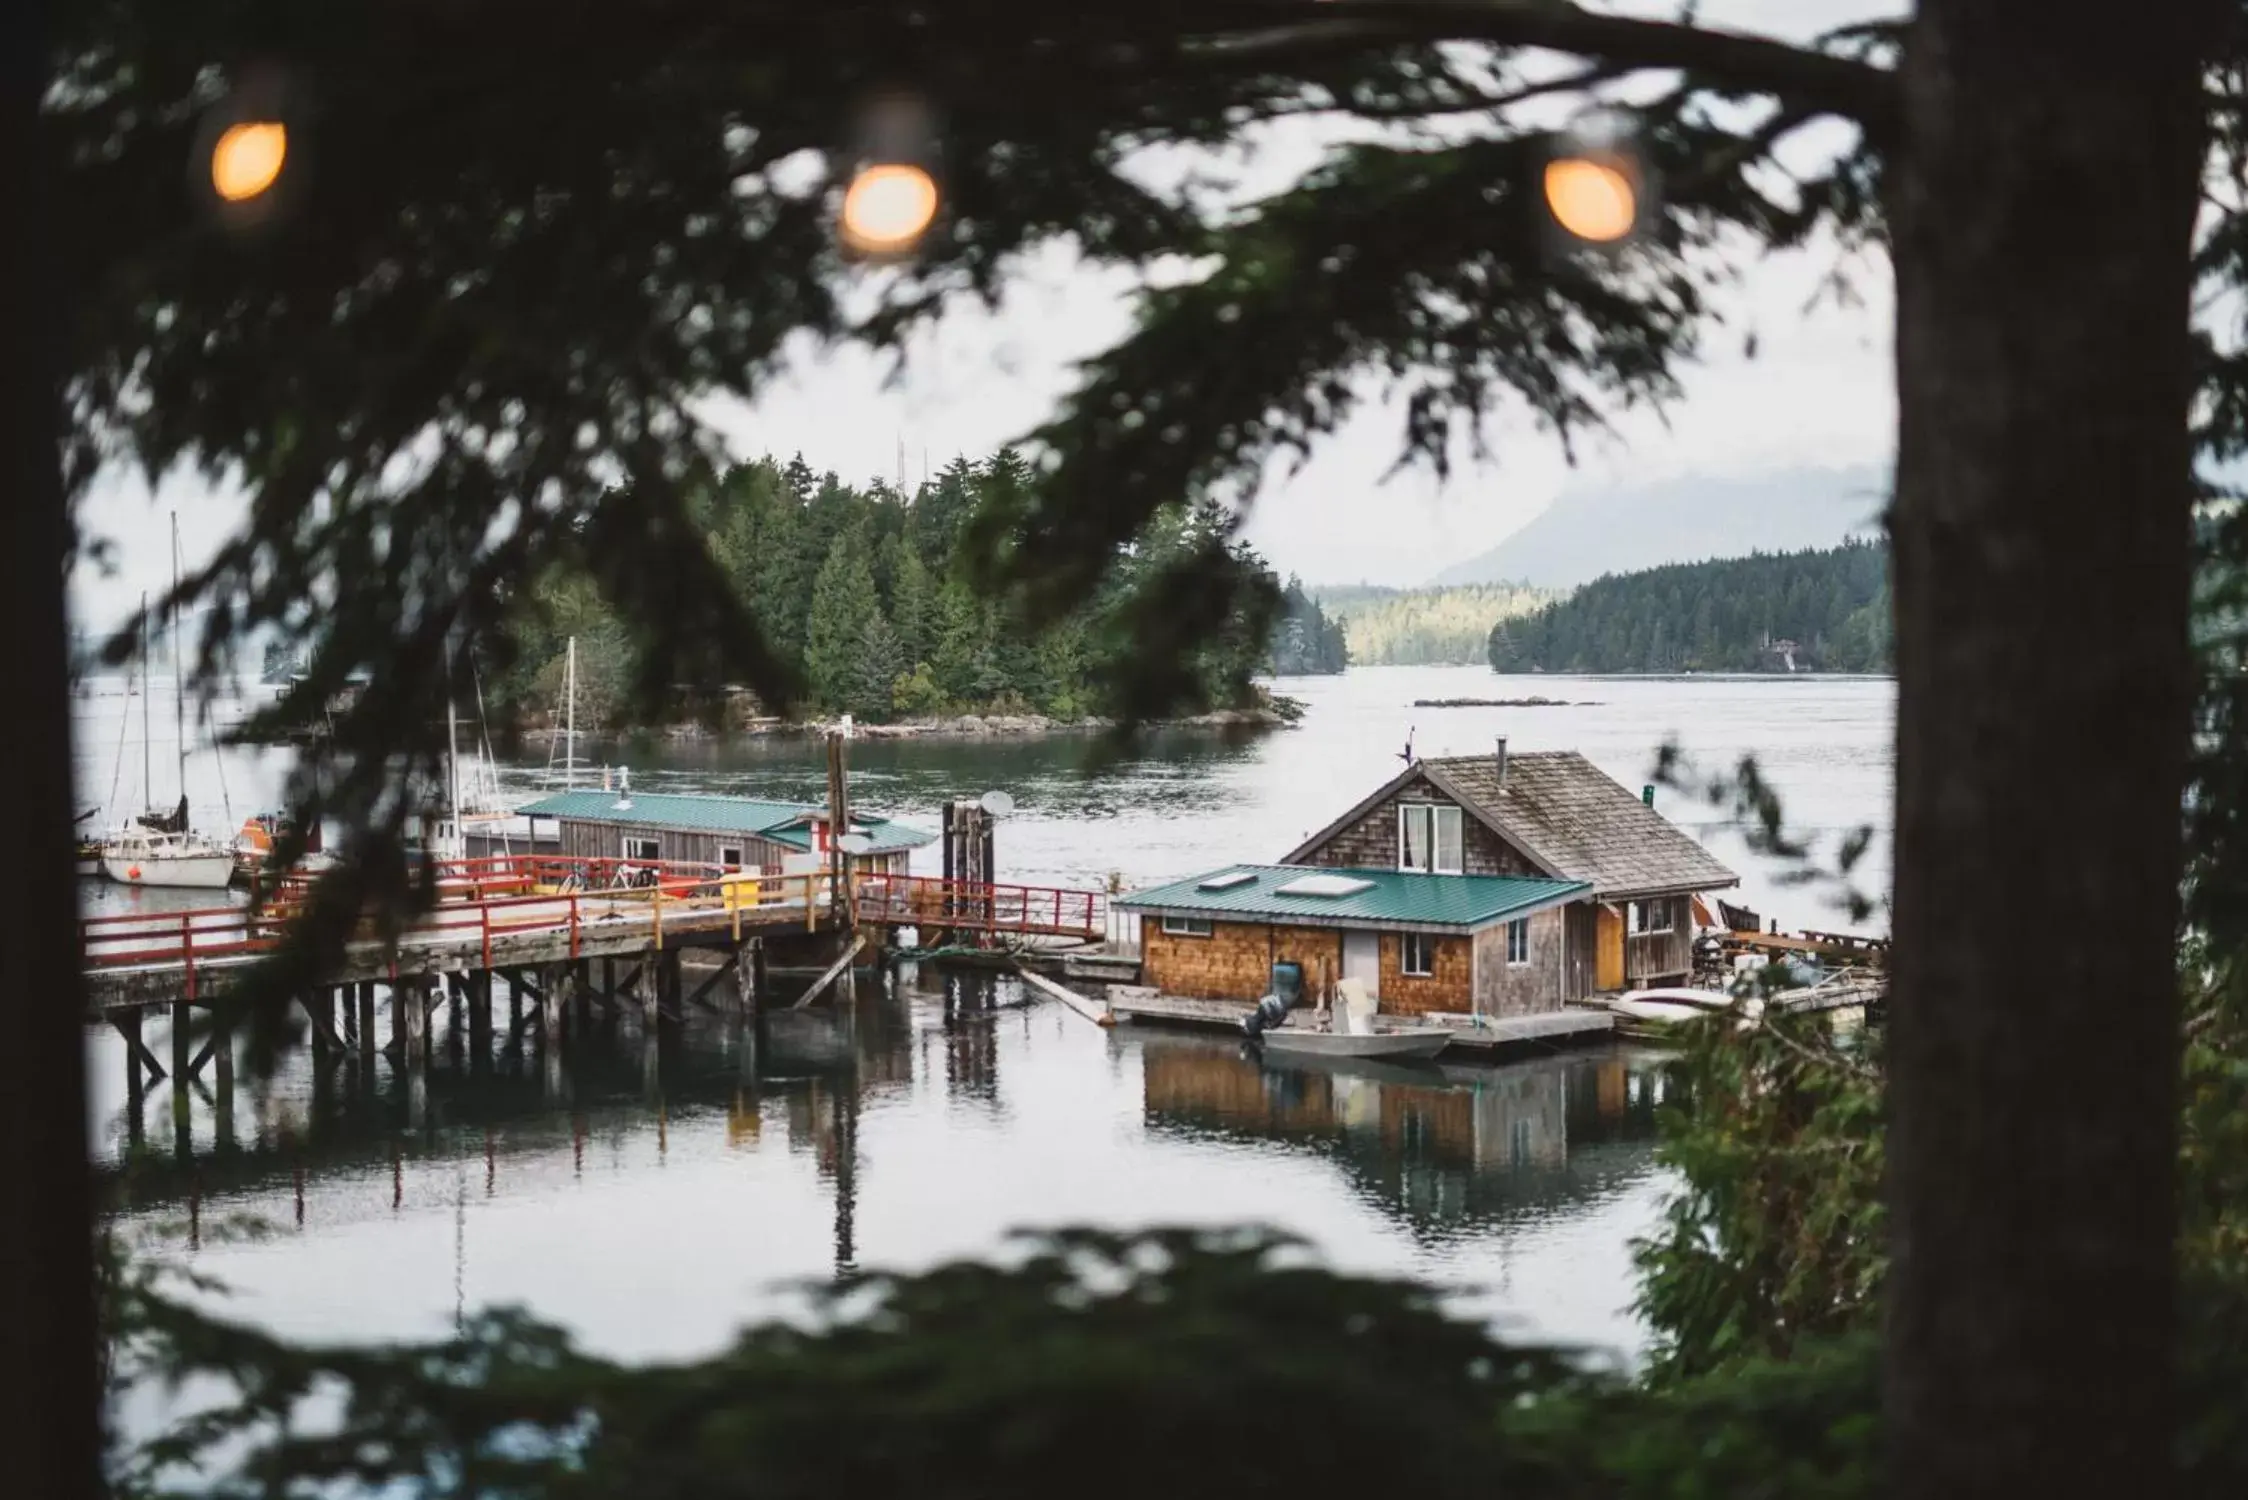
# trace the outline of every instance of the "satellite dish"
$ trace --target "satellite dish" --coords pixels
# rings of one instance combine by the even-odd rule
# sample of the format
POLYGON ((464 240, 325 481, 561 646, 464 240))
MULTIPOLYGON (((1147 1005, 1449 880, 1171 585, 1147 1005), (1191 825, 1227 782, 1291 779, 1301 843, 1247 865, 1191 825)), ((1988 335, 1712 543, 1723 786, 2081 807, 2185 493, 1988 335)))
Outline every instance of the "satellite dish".
POLYGON ((845 853, 855 856, 865 854, 873 848, 873 840, 863 833, 850 833, 843 836, 838 842, 839 846, 845 853))
POLYGON ((979 800, 979 804, 986 813, 994 817, 1005 817, 1015 809, 1014 799, 1005 791, 996 789, 986 792, 979 800))

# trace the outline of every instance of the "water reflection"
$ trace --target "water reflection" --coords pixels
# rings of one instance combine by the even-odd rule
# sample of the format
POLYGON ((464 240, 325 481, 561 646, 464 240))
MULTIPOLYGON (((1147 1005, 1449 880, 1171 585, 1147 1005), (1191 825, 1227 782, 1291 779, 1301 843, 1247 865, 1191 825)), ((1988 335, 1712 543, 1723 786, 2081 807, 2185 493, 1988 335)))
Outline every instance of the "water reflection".
POLYGON ((1425 1242, 1437 1243, 1551 1217, 1555 1210, 1604 1197, 1622 1180, 1645 1175, 1663 1086, 1658 1054, 1618 1049, 1593 1055, 1560 1056, 1494 1067, 1256 1058, 1234 1045, 1199 1039, 1152 1038, 1140 1044, 1148 1121, 1161 1129, 1275 1143, 1331 1161, 1347 1175, 1355 1191, 1425 1242))

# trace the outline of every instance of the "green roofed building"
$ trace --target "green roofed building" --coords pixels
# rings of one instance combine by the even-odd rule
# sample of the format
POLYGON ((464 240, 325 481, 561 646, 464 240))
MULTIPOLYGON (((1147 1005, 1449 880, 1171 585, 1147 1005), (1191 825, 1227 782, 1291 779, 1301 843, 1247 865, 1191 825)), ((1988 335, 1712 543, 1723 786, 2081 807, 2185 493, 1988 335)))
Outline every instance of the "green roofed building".
MULTIPOLYGON (((560 792, 516 809, 519 815, 530 819, 536 848, 572 857, 703 863, 737 869, 777 871, 814 867, 828 856, 830 827, 826 808, 759 799, 598 789, 560 792), (551 821, 556 831, 550 836, 541 825, 551 821)), ((866 848, 853 854, 853 868, 867 874, 906 874, 911 850, 936 841, 935 833, 878 816, 852 815, 848 832, 866 839, 866 848)))
POLYGON ((1142 981, 1171 996, 1253 1001, 1273 988, 1273 963, 1297 963, 1307 997, 1339 978, 1360 978, 1385 1012, 1469 1013, 1492 1018, 1552 1011, 1595 994, 1684 983, 1690 978, 1700 897, 1737 884, 1736 874, 1656 810, 1653 786, 1636 795, 1575 752, 1510 753, 1501 738, 1490 755, 1417 760, 1270 865, 1239 865, 1132 894, 1114 904, 1141 917, 1142 981))
POLYGON ((1133 894, 1114 904, 1141 917, 1142 981, 1168 995, 1253 1001, 1270 989, 1274 963, 1297 964, 1306 996, 1322 994, 1336 978, 1360 978, 1388 1013, 1518 1014, 1559 1007, 1562 910, 1591 889, 1585 881, 1552 878, 1452 875, 1365 868, 1235 865, 1133 894))

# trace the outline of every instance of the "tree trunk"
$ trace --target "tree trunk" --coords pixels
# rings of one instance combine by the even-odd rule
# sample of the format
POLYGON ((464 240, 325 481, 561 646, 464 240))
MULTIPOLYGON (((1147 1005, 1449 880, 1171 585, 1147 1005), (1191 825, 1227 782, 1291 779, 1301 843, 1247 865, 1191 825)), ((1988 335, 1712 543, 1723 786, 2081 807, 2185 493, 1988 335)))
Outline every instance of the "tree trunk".
POLYGON ((2188 257, 2201 154, 2196 7, 2156 5, 2122 19, 2104 9, 1924 0, 1903 63, 1904 126, 1889 185, 1897 287, 1898 482, 1893 522, 1899 689, 1891 1161, 1895 1264, 1889 1286, 1886 1401, 1894 1493, 1919 1499, 2003 1493, 2163 1494, 2169 1487, 2177 1025, 2174 964, 2188 706, 2188 257))
POLYGON ((9 791, 16 837, 0 858, 0 904, 9 926, 0 943, 0 1001, 10 1010, 9 1032, 0 1050, 0 1139, 13 1166, 0 1208, 0 1325, 8 1354, 8 1397, 0 1402, 0 1445, 12 1494, 64 1496, 93 1495, 99 1485, 90 1173, 87 1161, 81 994, 77 952, 68 651, 62 568, 65 534, 58 447, 60 408, 54 378, 55 343, 42 256, 44 161, 34 133, 45 64, 41 23, 48 7, 32 3, 0 9, 0 203, 6 204, 19 259, 0 285, 0 550, 10 572, 6 648, 0 651, 0 705, 5 705, 15 775, 9 791))

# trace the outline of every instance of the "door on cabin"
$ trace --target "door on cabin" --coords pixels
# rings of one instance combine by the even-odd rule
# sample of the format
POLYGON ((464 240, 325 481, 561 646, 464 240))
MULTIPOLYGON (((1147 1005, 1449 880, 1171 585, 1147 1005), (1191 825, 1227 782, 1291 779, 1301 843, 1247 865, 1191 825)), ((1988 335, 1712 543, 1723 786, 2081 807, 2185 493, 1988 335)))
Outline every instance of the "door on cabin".
POLYGON ((1614 906, 1604 903, 1596 906, 1595 976, 1596 990, 1605 992, 1621 990, 1625 987, 1624 924, 1622 914, 1614 906))
POLYGON ((1362 980, 1366 994, 1378 1002, 1380 965, 1379 935, 1371 932, 1346 931, 1343 935, 1342 978, 1362 980))

